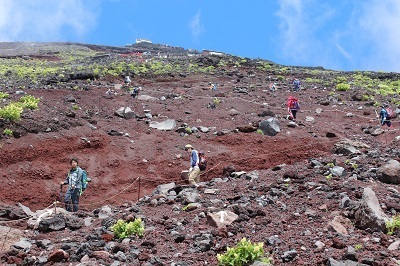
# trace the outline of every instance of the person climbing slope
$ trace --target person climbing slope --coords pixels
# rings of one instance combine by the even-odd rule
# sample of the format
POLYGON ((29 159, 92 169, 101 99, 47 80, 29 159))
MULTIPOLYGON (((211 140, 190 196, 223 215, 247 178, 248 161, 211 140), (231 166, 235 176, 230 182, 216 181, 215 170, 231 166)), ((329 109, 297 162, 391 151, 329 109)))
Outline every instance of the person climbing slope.
POLYGON ((200 182, 200 175, 199 160, 199 156, 197 151, 189 144, 185 145, 185 150, 189 152, 190 156, 190 164, 188 180, 190 184, 195 184, 199 182, 200 182))
POLYGON ((297 98, 293 97, 294 96, 289 96, 287 102, 288 113, 289 113, 292 120, 296 120, 296 116, 298 111, 300 110, 300 106, 297 98))

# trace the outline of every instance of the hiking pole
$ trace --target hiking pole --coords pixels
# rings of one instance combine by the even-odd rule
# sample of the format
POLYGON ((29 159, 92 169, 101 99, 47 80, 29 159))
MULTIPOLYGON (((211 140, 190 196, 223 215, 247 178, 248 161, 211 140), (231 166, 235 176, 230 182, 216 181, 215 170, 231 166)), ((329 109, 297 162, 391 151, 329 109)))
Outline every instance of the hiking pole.
POLYGON ((141 190, 140 185, 140 176, 138 179, 138 194, 137 198, 138 196, 137 201, 139 201, 140 197, 140 188, 141 190))

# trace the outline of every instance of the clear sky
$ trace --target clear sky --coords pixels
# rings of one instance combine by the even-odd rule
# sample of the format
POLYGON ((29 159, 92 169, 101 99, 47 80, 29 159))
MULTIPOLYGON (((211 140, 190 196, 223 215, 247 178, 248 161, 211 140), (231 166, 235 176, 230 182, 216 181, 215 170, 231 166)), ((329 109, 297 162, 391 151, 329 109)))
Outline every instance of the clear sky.
POLYGON ((280 64, 295 66, 321 66, 327 69, 342 70, 363 70, 400 72, 400 0, 228 0, 0 0, 0 41, 63 41, 120 46, 134 43, 136 38, 144 38, 156 43, 200 50, 206 49, 219 51, 243 57, 267 59, 280 64))

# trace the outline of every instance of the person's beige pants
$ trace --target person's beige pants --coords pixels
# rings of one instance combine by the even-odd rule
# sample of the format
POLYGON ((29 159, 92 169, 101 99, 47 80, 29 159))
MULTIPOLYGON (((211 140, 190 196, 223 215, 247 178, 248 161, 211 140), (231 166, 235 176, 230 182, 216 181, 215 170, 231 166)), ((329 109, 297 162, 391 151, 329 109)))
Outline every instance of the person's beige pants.
POLYGON ((195 184, 200 182, 200 169, 197 167, 195 167, 189 174, 188 180, 190 184, 195 184))

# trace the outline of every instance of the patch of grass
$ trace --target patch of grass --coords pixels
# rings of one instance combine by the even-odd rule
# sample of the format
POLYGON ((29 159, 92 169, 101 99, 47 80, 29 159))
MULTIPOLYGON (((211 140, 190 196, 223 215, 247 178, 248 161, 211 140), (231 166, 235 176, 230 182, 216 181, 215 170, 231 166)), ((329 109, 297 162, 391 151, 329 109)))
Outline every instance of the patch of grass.
POLYGON ((186 210, 194 204, 190 203, 189 204, 183 207, 182 208, 183 211, 188 211, 186 210))
POLYGON ((331 173, 326 176, 325 177, 327 181, 330 181, 332 177, 332 173, 331 173))
POLYGON ((218 104, 222 101, 216 97, 214 99, 213 97, 213 102, 214 104, 218 104))
POLYGON ((38 104, 40 100, 40 98, 35 98, 34 96, 28 95, 26 96, 21 97, 19 101, 21 102, 24 108, 27 108, 33 110, 38 108, 38 104))
POLYGON ((254 261, 264 259, 263 263, 270 264, 270 260, 264 257, 263 243, 252 243, 244 237, 235 247, 231 248, 227 247, 227 251, 223 254, 217 254, 218 265, 225 266, 236 266, 251 265, 254 261))
POLYGON ((9 94, 1 92, 0 93, 0 99, 7 98, 9 97, 9 94))
POLYGON ((10 129, 7 128, 3 130, 3 134, 7 136, 12 136, 13 135, 13 131, 10 129))
POLYGON ((21 104, 15 103, 10 103, 10 104, 2 108, 0 108, 0 117, 5 119, 9 119, 11 121, 18 121, 20 118, 23 111, 23 107, 19 105, 21 104))
POLYGON ((111 228, 111 229, 114 233, 114 234, 117 238, 122 239, 129 237, 132 235, 135 235, 141 237, 144 235, 144 225, 143 221, 139 218, 138 218, 133 221, 129 222, 126 222, 122 220, 118 220, 111 228))
POLYGON ((387 235, 393 235, 394 232, 400 228, 400 215, 398 215, 393 217, 388 221, 386 223, 386 227, 388 231, 387 235))
POLYGON ((336 90, 339 91, 346 91, 350 89, 350 85, 345 83, 340 83, 336 85, 336 90))

